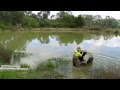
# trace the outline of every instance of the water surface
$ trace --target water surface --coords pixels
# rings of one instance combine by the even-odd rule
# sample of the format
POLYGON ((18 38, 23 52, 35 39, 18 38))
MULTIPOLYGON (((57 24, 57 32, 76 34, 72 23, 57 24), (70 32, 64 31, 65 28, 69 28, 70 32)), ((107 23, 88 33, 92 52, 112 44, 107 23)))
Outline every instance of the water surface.
MULTIPOLYGON (((87 34, 76 32, 1 32, 0 35, 0 45, 6 47, 4 48, 9 48, 13 50, 24 51, 25 51, 27 55, 26 57, 21 57, 16 63, 14 60, 14 64, 26 63, 30 65, 33 69, 34 68, 40 63, 49 59, 54 58, 64 58, 70 61, 71 63, 72 59, 72 55, 77 46, 79 46, 84 50, 91 52, 94 58, 93 64, 92 67, 101 65, 105 65, 113 63, 118 64, 120 64, 120 36, 110 35, 92 34, 87 34)), ((68 65, 62 64, 61 70, 65 71, 69 68, 67 68, 66 69, 63 67, 68 65)), ((73 72, 79 73, 80 71, 76 69, 74 69, 75 71, 73 72)), ((71 67, 71 73, 72 71, 72 64, 69 64, 70 69, 71 67)), ((70 71, 69 72, 70 74, 70 71)), ((75 76, 75 73, 74 74, 75 76)))

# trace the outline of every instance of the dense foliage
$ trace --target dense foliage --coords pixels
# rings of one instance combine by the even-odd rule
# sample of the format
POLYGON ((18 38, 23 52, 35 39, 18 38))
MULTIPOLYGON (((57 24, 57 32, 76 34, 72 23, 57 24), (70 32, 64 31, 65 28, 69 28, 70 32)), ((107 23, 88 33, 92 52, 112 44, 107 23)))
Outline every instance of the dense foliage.
POLYGON ((84 26, 84 27, 96 29, 105 28, 115 28, 119 27, 119 20, 117 20, 109 16, 105 16, 107 17, 103 19, 100 15, 94 15, 96 16, 90 15, 81 15, 75 16, 69 11, 61 11, 59 12, 55 15, 50 16, 50 11, 40 11, 36 14, 35 14, 31 11, 0 11, 0 29, 2 30, 6 29, 10 29, 12 27, 29 27, 34 28, 45 27, 62 28, 80 28, 84 26))

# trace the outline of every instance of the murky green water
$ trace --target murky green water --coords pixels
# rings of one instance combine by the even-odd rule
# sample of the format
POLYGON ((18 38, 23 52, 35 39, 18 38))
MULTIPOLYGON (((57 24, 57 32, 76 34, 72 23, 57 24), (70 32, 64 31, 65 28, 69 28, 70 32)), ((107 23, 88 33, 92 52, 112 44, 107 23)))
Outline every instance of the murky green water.
MULTIPOLYGON (((120 64, 120 36, 110 35, 91 34, 85 34, 77 32, 36 32, 1 32, 0 35, 0 45, 6 47, 4 48, 9 48, 13 50, 24 51, 26 52, 27 56, 25 57, 21 57, 19 61, 19 59, 15 61, 14 60, 14 64, 25 63, 29 64, 32 68, 34 68, 40 63, 49 59, 54 58, 63 58, 68 59, 71 63, 72 59, 72 55, 77 46, 79 46, 84 50, 91 52, 94 58, 94 60, 92 66, 92 67, 102 65, 106 65, 111 63, 120 64)), ((79 72, 81 71, 77 69, 72 67, 72 65, 70 62, 69 66, 71 69, 71 71, 69 69, 68 73, 70 74, 72 73, 70 72, 75 72, 71 74, 73 75, 75 77, 79 77, 79 72), (73 70, 74 68, 74 71, 73 70)), ((62 70, 66 72, 68 71, 65 70, 68 70, 67 64, 61 64, 61 65, 59 69, 61 68, 61 72, 62 70)))

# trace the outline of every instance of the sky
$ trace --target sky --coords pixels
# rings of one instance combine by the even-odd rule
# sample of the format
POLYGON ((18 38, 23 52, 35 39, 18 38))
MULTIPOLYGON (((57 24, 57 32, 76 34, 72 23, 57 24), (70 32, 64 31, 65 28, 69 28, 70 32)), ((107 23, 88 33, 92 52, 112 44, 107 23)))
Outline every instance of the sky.
MULTIPOLYGON (((120 11, 71 11, 74 16, 82 15, 86 14, 91 15, 101 15, 103 19, 104 18, 107 16, 110 16, 116 19, 120 19, 120 11)), ((55 14, 59 12, 60 11, 51 11, 51 15, 49 16, 53 15, 57 15, 55 14)), ((39 11, 33 11, 33 13, 37 13, 39 11)))

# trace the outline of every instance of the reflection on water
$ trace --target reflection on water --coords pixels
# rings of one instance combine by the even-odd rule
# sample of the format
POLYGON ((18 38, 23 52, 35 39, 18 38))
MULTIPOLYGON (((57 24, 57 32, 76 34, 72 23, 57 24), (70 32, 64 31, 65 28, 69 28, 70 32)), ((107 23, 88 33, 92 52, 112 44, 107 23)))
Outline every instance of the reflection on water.
POLYGON ((95 65, 102 64, 104 63, 104 65, 107 64, 111 63, 120 64, 120 36, 109 36, 109 38, 105 36, 97 36, 100 37, 96 39, 92 38, 89 40, 85 40, 79 45, 83 47, 82 48, 87 50, 91 52, 93 55, 95 60, 94 61, 95 65))
MULTIPOLYGON (((67 32, 69 33, 63 32, 59 33, 55 32, 13 32, 15 33, 10 32, 8 33, 0 33, 0 45, 6 47, 4 48, 9 48, 13 50, 24 51, 25 51, 32 54, 25 56, 27 57, 21 57, 19 62, 17 63, 26 63, 30 65, 34 68, 35 67, 41 62, 42 62, 51 58, 63 57, 69 60, 70 62, 72 59, 72 55, 77 46, 81 46, 81 48, 91 52, 94 58, 93 65, 91 66, 106 65, 112 63, 120 64, 120 36, 110 35, 105 35, 107 36, 102 35, 88 34, 84 34, 76 32, 67 32)), ((61 64, 61 66, 59 66, 59 70, 61 67, 61 70, 64 69, 61 64)))
POLYGON ((120 47, 120 36, 115 37, 117 36, 113 36, 113 37, 109 39, 105 39, 104 36, 100 36, 100 38, 96 40, 97 39, 92 38, 94 39, 89 40, 85 40, 81 43, 84 44, 91 44, 93 46, 100 46, 113 47, 120 47))

